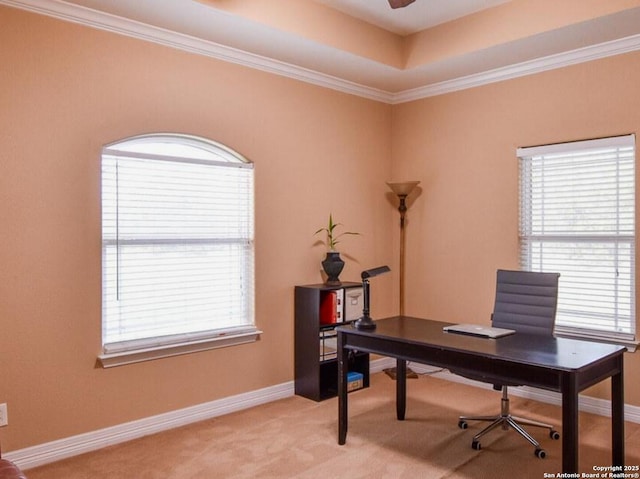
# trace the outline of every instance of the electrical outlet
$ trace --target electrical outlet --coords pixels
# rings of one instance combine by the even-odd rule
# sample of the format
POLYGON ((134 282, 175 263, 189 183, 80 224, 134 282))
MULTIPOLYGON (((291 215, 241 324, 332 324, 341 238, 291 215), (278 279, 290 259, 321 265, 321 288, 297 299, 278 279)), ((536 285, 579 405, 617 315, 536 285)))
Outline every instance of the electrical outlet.
POLYGON ((0 427, 9 425, 8 424, 8 420, 7 405, 6 403, 2 403, 1 405, 0 403, 0 427))

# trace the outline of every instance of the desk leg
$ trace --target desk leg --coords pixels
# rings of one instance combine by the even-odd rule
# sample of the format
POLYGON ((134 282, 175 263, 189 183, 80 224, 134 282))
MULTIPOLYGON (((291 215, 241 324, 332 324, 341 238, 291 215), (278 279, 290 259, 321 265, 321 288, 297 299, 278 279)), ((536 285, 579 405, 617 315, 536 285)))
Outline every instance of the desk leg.
POLYGON ((620 355, 619 364, 619 373, 612 376, 611 380, 612 414, 612 466, 624 466, 625 459, 624 444, 624 399, 623 376, 623 359, 620 355))
POLYGON ((578 449, 579 445, 578 440, 578 395, 577 378, 575 374, 567 374, 562 380, 562 434, 563 438, 562 449, 562 471, 565 473, 578 473, 578 449))
POLYGON ((396 397, 397 419, 400 420, 405 420, 406 402, 406 361, 398 358, 396 368, 396 397))
POLYGON ((347 372, 348 367, 347 358, 347 352, 344 348, 343 345, 344 338, 342 333, 338 332, 337 343, 338 377, 338 392, 339 414, 339 425, 338 444, 343 446, 346 442, 346 438, 348 425, 347 383, 347 372))

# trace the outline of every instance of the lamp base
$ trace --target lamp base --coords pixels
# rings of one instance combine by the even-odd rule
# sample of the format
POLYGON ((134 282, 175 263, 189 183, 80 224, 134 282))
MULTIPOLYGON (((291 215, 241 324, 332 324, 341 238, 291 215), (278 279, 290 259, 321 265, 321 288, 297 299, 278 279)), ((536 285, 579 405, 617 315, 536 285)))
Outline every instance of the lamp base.
POLYGON ((354 325, 356 329, 367 330, 372 330, 376 328, 376 324, 375 323, 370 317, 366 316, 355 321, 354 325))

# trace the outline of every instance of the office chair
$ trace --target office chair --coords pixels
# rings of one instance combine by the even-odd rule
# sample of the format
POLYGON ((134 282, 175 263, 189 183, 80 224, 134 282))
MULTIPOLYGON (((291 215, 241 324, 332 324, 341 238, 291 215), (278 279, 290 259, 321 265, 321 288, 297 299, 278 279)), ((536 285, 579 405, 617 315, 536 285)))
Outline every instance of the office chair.
MULTIPOLYGON (((521 271, 498 270, 494 311, 492 315, 492 326, 510 329, 529 334, 553 335, 557 305, 557 297, 559 274, 521 271)), ((519 384, 494 384, 494 389, 502 391, 501 410, 500 415, 490 416, 460 416, 458 426, 462 429, 466 429, 468 420, 491 421, 487 427, 473 437, 472 449, 481 450, 480 438, 498 426, 506 430, 511 427, 535 447, 535 455, 540 458, 544 458, 546 453, 539 444, 521 425, 545 428, 549 430, 550 437, 557 440, 560 436, 552 425, 513 416, 509 410, 508 386, 517 386, 519 384)), ((487 379, 469 374, 452 371, 468 378, 487 382, 487 379)))

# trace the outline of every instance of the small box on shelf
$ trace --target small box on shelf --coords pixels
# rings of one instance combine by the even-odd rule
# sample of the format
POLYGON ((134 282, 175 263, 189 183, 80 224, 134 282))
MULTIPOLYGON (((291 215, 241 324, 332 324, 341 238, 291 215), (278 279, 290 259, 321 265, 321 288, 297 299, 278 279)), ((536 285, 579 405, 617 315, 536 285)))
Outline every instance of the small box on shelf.
POLYGON ((361 287, 352 288, 346 289, 344 293, 344 308, 343 321, 346 322, 354 321, 358 319, 362 316, 363 308, 363 288, 361 287))
POLYGON ((348 372, 347 377, 347 391, 349 392, 354 391, 360 389, 364 387, 364 377, 362 373, 351 371, 353 372, 348 372))

